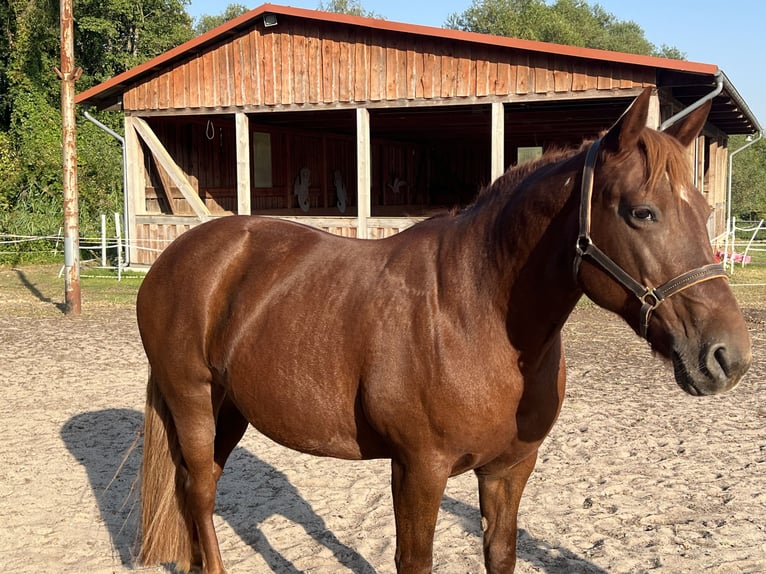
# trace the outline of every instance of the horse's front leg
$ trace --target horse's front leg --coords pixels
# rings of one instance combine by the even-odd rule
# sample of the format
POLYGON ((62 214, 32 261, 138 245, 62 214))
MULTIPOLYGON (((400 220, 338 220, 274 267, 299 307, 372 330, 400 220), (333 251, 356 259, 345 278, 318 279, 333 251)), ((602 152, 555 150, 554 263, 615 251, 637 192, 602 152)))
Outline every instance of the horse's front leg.
POLYGON ((406 463, 392 459, 392 492, 397 536, 395 560, 398 574, 426 574, 431 573, 434 532, 441 500, 450 471, 433 461, 428 461, 425 457, 418 459, 414 458, 406 463))
POLYGON ((499 470, 493 468, 491 472, 482 468, 475 470, 479 483, 479 498, 484 536, 483 543, 486 569, 488 574, 513 573, 516 562, 517 526, 517 516, 522 493, 536 462, 537 450, 534 453, 512 467, 499 470))

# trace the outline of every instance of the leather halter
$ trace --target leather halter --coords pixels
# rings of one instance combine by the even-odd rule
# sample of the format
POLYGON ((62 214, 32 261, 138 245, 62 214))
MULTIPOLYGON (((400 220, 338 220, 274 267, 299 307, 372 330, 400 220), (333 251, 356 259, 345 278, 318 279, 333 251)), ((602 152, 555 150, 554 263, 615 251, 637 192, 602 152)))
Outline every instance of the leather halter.
POLYGON ((575 245, 574 274, 575 283, 579 283, 579 269, 583 258, 588 257, 638 298, 641 303, 640 318, 640 335, 646 339, 651 314, 664 300, 696 284, 715 278, 728 278, 722 264, 709 264, 681 274, 657 287, 652 288, 639 283, 595 245, 590 235, 591 219, 591 203, 593 188, 594 170, 601 139, 597 139, 591 146, 587 152, 582 179, 579 224, 579 234, 575 245))

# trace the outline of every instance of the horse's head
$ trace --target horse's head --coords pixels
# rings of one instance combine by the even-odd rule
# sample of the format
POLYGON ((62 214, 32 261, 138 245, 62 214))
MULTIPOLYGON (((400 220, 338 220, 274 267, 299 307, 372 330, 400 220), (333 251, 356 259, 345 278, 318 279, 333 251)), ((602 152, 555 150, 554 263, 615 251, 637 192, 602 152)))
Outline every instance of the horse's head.
POLYGON ((637 98, 629 109, 591 150, 584 169, 580 232, 576 250, 576 276, 585 293, 598 304, 619 314, 663 356, 672 360, 677 383, 687 392, 694 395, 716 394, 734 388, 751 364, 751 345, 747 327, 721 267, 715 264, 706 226, 711 211, 704 197, 692 183, 689 148, 705 124, 710 104, 703 105, 665 131, 659 132, 646 127, 651 90, 647 89, 637 98))

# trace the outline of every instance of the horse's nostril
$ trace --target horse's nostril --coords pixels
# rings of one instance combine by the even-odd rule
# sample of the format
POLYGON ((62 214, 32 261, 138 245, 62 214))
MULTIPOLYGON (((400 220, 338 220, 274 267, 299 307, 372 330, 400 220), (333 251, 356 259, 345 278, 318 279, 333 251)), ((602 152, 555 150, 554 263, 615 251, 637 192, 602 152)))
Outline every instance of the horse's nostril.
POLYGON ((712 377, 719 378, 728 378, 730 369, 728 354, 725 344, 717 344, 715 345, 711 345, 708 349, 706 361, 705 361, 707 370, 712 377))
POLYGON ((714 357, 724 372, 728 374, 728 354, 725 347, 723 345, 719 345, 713 352, 714 357))

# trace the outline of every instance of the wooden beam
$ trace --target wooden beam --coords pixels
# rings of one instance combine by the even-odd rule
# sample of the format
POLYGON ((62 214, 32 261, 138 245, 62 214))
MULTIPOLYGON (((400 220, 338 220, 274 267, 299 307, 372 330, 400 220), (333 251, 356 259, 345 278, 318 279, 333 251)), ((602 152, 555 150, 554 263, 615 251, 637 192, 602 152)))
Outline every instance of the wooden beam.
POLYGON ((356 108, 357 150, 357 207, 358 211, 357 238, 368 239, 368 221, 371 214, 371 154, 370 121, 369 111, 365 108, 356 108))
POLYGON ((251 213, 250 143, 249 122, 247 115, 243 113, 235 113, 236 135, 236 164, 237 186, 237 213, 240 215, 250 215, 251 213))
POLYGON ((149 126, 144 120, 138 117, 133 117, 133 125, 136 131, 150 149, 155 159, 163 168, 189 204, 196 215, 202 221, 206 221, 211 214, 207 207, 191 184, 183 171, 176 163, 149 126))
POLYGON ((647 127, 654 129, 658 129, 662 122, 660 104, 660 100, 658 92, 654 90, 650 98, 649 111, 647 119, 647 127))
POLYGON ((129 236, 132 240, 129 247, 131 265, 144 262, 144 254, 140 252, 138 243, 137 224, 136 216, 146 214, 146 180, 143 153, 134 125, 134 116, 126 115, 124 119, 125 139, 127 193, 130 207, 129 212, 129 236))
POLYGON ((491 108, 491 181, 493 181, 502 175, 505 171, 504 128, 504 105, 500 102, 492 102, 491 108))

